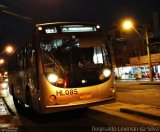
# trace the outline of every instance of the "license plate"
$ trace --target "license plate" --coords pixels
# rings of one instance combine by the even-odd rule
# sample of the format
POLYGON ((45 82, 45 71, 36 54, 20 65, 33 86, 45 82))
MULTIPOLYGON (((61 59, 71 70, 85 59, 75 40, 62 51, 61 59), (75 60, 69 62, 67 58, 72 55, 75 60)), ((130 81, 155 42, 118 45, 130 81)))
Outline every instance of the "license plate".
POLYGON ((88 99, 92 98, 92 94, 90 93, 84 93, 86 94, 82 94, 78 97, 80 97, 80 99, 88 99))

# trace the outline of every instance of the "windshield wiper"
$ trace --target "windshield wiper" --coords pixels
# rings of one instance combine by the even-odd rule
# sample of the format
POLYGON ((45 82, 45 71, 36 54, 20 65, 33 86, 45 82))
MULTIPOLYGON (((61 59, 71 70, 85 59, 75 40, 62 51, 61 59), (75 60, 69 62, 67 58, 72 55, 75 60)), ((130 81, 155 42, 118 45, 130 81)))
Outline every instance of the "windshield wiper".
POLYGON ((55 63, 55 65, 61 72, 61 73, 65 74, 66 72, 62 66, 60 64, 54 57, 50 52, 43 50, 43 51, 47 56, 54 65, 55 63))

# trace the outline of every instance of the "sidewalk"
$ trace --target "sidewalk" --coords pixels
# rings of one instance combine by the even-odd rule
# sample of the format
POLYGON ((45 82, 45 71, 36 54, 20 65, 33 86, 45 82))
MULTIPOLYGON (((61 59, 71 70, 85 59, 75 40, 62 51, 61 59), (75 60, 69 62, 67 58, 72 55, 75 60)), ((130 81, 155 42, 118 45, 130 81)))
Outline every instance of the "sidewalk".
POLYGON ((118 102, 115 103, 102 105, 101 105, 97 107, 98 106, 94 106, 91 108, 98 110, 100 110, 107 113, 112 114, 116 116, 117 116, 124 118, 128 118, 126 119, 134 118, 130 116, 135 115, 135 121, 140 122, 141 122, 141 118, 136 118, 138 116, 146 118, 151 119, 151 121, 146 120, 146 122, 145 123, 149 125, 153 125, 154 124, 156 126, 160 127, 160 106, 159 108, 154 106, 147 105, 141 104, 137 105, 129 104, 118 102), (120 114, 119 112, 123 113, 125 114, 120 114), (130 115, 125 115, 128 114, 130 115))
POLYGON ((4 102, 0 97, 0 116, 3 116, 10 115, 10 114, 7 108, 6 103, 4 103, 4 102))
POLYGON ((12 96, 10 94, 7 96, 2 98, 7 107, 9 112, 14 116, 16 115, 17 117, 17 112, 14 104, 12 96))
POLYGON ((125 107, 121 107, 120 110, 122 112, 132 114, 137 115, 148 118, 152 118, 151 119, 160 121, 160 107, 148 105, 140 104, 138 105, 133 105, 125 107))
MULTIPOLYGON (((160 107, 155 105, 147 105, 142 103, 144 102, 138 102, 140 103, 135 105, 133 104, 125 104, 124 106, 124 103, 117 102, 117 103, 112 106, 115 107, 119 108, 119 110, 120 112, 132 114, 137 115, 144 117, 153 119, 154 120, 158 120, 160 123, 160 107)), ((136 85, 141 85, 142 88, 144 84, 144 88, 146 88, 145 85, 153 85, 150 87, 154 88, 154 87, 158 89, 159 89, 160 88, 159 86, 160 84, 160 80, 155 80, 151 81, 148 79, 143 79, 145 78, 137 80, 135 79, 130 79, 116 80, 117 86, 119 86, 119 88, 124 87, 130 87, 130 90, 132 86, 133 89, 139 87, 136 85)), ((150 91, 154 89, 151 89, 146 89, 146 94, 150 94, 147 92, 150 90, 150 91)), ((157 92, 160 92, 158 90, 157 90, 157 92)), ((152 96, 147 96, 150 97, 152 96)), ((155 93, 157 94, 159 93, 157 93, 155 93)), ((117 94, 118 96, 118 93, 117 94)), ((157 100, 158 102, 158 99, 157 100)))
POLYGON ((115 81, 118 82, 130 82, 135 83, 141 85, 160 85, 160 79, 151 81, 149 79, 145 78, 139 79, 137 80, 133 78, 134 79, 119 79, 115 81))

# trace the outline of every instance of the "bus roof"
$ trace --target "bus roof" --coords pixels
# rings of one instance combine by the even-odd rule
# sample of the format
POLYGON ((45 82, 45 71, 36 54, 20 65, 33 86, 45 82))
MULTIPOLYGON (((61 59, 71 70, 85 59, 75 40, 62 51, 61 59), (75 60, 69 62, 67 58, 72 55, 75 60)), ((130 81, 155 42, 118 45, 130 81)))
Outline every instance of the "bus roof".
POLYGON ((72 24, 78 24, 91 25, 89 24, 94 25, 99 25, 96 23, 82 22, 52 22, 50 23, 46 23, 36 24, 37 27, 40 26, 55 25, 59 25, 72 24))
POLYGON ((57 33, 73 33, 78 32, 76 33, 80 32, 78 33, 83 32, 96 32, 100 30, 100 25, 98 24, 93 23, 81 22, 55 22, 51 23, 46 23, 38 24, 36 25, 36 29, 42 33, 48 34, 57 33))

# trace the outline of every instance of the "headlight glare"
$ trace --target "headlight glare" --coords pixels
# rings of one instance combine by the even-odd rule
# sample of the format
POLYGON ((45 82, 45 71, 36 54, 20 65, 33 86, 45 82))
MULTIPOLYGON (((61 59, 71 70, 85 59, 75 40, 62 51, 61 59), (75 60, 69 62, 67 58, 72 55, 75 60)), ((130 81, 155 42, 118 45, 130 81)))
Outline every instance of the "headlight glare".
POLYGON ((103 74, 105 77, 109 77, 111 75, 111 71, 109 69, 105 69, 103 70, 103 74))
POLYGON ((54 74, 49 74, 47 78, 50 83, 54 83, 57 82, 58 78, 58 76, 54 74))

